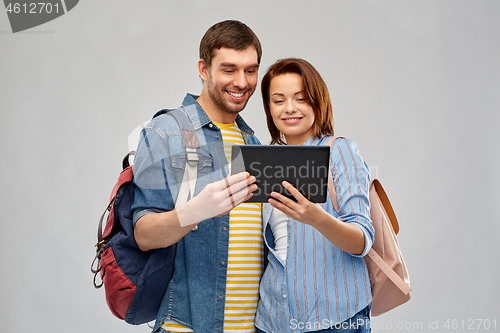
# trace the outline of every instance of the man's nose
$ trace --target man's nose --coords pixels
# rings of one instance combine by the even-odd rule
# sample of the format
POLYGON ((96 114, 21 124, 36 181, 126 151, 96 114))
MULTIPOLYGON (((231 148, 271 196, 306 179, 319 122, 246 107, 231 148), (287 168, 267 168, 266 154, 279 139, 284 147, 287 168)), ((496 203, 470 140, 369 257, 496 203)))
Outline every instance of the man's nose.
POLYGON ((235 74, 233 84, 235 87, 242 88, 242 89, 247 87, 247 79, 244 71, 239 71, 235 74))

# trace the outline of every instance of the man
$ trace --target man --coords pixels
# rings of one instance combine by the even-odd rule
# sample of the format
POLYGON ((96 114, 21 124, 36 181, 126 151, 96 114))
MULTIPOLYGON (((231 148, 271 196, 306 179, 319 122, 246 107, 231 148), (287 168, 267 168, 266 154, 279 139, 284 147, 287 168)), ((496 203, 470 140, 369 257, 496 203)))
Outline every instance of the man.
POLYGON ((134 180, 137 186, 133 205, 136 242, 143 251, 168 246, 177 242, 175 271, 160 307, 154 331, 163 332, 255 332, 254 320, 258 297, 258 286, 263 268, 263 246, 261 234, 261 208, 256 204, 245 203, 256 189, 255 178, 245 173, 228 176, 230 145, 235 144, 260 144, 251 130, 238 113, 243 110, 256 87, 261 56, 261 43, 249 27, 239 21, 223 21, 209 28, 200 43, 199 73, 204 82, 200 96, 187 94, 180 110, 186 113, 195 128, 201 147, 197 149, 199 159, 195 195, 185 203, 174 209, 179 184, 182 179, 186 156, 178 126, 168 113, 154 118, 143 130, 136 154, 134 168, 134 180))

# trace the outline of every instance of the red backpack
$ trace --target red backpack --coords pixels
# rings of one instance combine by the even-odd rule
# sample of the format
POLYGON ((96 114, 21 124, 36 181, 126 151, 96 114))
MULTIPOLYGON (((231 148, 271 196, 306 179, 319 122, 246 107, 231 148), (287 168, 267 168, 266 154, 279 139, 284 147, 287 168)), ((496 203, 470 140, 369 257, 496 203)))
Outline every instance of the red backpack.
MULTIPOLYGON (((144 252, 138 247, 134 236, 133 215, 131 208, 134 198, 134 191, 136 186, 133 181, 133 170, 128 158, 135 153, 131 152, 123 159, 123 168, 113 189, 106 209, 99 220, 97 235, 96 254, 91 266, 91 270, 94 275, 94 288, 100 288, 104 285, 107 305, 115 316, 131 324, 137 325, 149 322, 155 319, 162 300, 174 271, 174 262, 176 250, 176 244, 163 248, 144 252), (97 278, 99 274, 102 282, 98 283, 97 278), (104 231, 101 227, 106 220, 104 231)), ((194 182, 189 182, 189 179, 196 179, 198 156, 196 150, 199 144, 193 125, 186 115, 181 110, 160 110, 154 117, 167 112, 174 117, 183 133, 186 156, 185 176, 188 181, 182 183, 176 203, 176 206, 185 202, 189 194, 194 195, 194 182)))

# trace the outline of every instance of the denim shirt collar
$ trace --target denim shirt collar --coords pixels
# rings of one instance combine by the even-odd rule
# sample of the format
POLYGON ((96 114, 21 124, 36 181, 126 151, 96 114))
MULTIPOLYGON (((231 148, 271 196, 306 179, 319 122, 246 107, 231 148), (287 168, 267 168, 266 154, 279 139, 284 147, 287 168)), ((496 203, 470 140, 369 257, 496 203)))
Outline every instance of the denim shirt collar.
MULTIPOLYGON (((187 93, 185 97, 182 104, 183 107, 186 111, 189 117, 192 121, 195 129, 198 129, 211 123, 213 124, 212 120, 208 116, 201 106, 197 101, 199 95, 188 94, 187 93)), ((252 130, 239 114, 238 114, 236 119, 236 123, 242 132, 244 132, 249 136, 254 135, 254 131, 252 130)))

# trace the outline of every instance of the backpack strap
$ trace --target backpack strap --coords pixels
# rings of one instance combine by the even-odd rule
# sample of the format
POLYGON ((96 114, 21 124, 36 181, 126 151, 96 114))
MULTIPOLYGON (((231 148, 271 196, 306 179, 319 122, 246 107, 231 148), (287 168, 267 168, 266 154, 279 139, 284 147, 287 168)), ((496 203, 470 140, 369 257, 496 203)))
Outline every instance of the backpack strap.
POLYGON ((412 289, 391 267, 372 247, 367 255, 380 269, 405 295, 408 295, 412 289))
POLYGON ((167 113, 175 118, 181 130, 186 151, 186 164, 181 186, 176 200, 175 207, 177 207, 186 202, 189 196, 193 197, 195 192, 195 188, 197 176, 197 167, 199 160, 197 150, 200 146, 200 143, 195 131, 193 124, 186 114, 179 109, 169 110, 168 108, 157 112, 153 118, 165 113, 167 113))
MULTIPOLYGON (((334 185, 333 176, 331 170, 331 165, 329 165, 328 172, 328 190, 331 198, 332 204, 336 212, 340 211, 339 210, 339 206, 338 206, 336 193, 334 185)), ((329 139, 327 143, 327 146, 332 147, 334 142, 339 138, 345 138, 341 136, 337 136, 329 139)), ((330 162, 331 164, 331 160, 330 158, 330 162)))
POLYGON ((399 224, 396 216, 392 206, 388 197, 382 185, 378 179, 373 179, 370 185, 374 186, 376 191, 383 206, 387 214, 392 225, 394 231, 396 235, 399 233, 399 224))
POLYGON ((113 229, 115 218, 114 216, 115 212, 112 208, 114 204, 118 190, 124 184, 133 180, 133 171, 130 165, 128 165, 128 159, 131 154, 131 152, 125 156, 123 163, 123 169, 119 176, 118 180, 113 189, 110 198, 109 203, 105 210, 101 216, 98 224, 97 235, 98 241, 95 247, 97 248, 95 257, 91 265, 91 270, 94 275, 94 284, 95 288, 100 288, 103 284, 102 280, 100 285, 97 285, 96 278, 102 267, 99 262, 108 242, 108 237, 113 229), (103 221, 106 221, 105 229, 102 229, 103 221), (95 268, 96 262, 98 267, 95 268))

